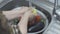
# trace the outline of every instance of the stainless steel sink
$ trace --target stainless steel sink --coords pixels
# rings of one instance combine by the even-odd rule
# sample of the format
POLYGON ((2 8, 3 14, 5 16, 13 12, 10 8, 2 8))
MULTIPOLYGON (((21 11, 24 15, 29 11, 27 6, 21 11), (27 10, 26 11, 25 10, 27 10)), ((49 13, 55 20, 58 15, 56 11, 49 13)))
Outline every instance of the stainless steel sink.
MULTIPOLYGON (((1 8, 0 7, 0 11, 4 11, 11 10, 17 7, 25 6, 29 6, 29 2, 24 0, 14 0, 8 3, 4 6, 1 8)), ((47 18, 49 23, 50 23, 52 18, 49 12, 44 9, 43 8, 38 6, 34 4, 31 4, 36 7, 36 9, 40 10, 43 14, 44 13, 47 18)))
MULTIPOLYGON (((25 6, 29 6, 29 2, 24 0, 14 0, 8 3, 4 6, 1 8, 0 9, 2 11, 11 10, 17 7, 25 6)), ((49 12, 41 7, 37 6, 38 5, 33 4, 33 6, 37 7, 35 8, 43 12, 47 17, 50 23, 51 19, 51 16, 49 12)))

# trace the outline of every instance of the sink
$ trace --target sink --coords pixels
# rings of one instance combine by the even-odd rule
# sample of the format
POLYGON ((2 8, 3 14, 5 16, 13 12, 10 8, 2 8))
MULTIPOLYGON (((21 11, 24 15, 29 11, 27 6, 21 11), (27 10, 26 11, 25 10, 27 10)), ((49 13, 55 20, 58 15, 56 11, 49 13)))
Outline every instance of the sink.
MULTIPOLYGON (((8 3, 4 6, 1 8, 0 9, 2 11, 11 10, 17 7, 25 6, 29 6, 29 2, 24 0, 14 0, 8 3)), ((35 9, 37 9, 43 12, 47 17, 50 23, 51 19, 51 16, 49 12, 41 7, 38 6, 34 4, 31 4, 37 8, 35 9)))
MULTIPOLYGON (((1 8, 0 7, 0 11, 4 11, 11 10, 17 7, 25 6, 29 6, 29 2, 24 0, 14 0, 8 3, 4 6, 1 8)), ((44 13, 47 18, 49 23, 50 23, 52 18, 49 12, 44 9, 43 8, 38 6, 34 4, 31 4, 37 8, 35 9, 42 11, 40 12, 44 13)))

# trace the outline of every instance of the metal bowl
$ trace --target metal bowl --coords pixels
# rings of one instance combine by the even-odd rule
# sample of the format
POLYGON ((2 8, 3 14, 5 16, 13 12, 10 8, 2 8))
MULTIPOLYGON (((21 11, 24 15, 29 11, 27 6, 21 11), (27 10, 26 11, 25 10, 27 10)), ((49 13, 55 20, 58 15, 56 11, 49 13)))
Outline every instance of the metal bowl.
MULTIPOLYGON (((37 10, 37 14, 41 16, 41 17, 45 19, 45 24, 44 22, 45 25, 43 29, 36 32, 32 32, 32 33, 36 33, 34 34, 39 33, 40 33, 46 30, 48 26, 48 20, 44 13, 40 12, 42 11, 37 10)), ((35 27, 31 27, 31 28, 28 29, 30 30, 35 27)))

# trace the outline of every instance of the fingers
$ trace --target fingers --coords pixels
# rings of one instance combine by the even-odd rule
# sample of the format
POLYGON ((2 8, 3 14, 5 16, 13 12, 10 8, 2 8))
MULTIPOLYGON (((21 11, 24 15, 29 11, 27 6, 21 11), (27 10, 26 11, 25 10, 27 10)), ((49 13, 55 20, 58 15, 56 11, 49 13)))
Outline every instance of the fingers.
POLYGON ((9 20, 20 17, 20 16, 24 16, 22 15, 30 8, 26 7, 20 7, 13 9, 14 10, 4 12, 4 14, 5 14, 7 19, 9 20))
POLYGON ((30 7, 26 7, 22 6, 24 7, 18 7, 12 10, 8 11, 3 11, 3 13, 6 17, 8 20, 9 20, 20 17, 21 16, 25 14, 25 12, 27 16, 33 15, 32 14, 32 8, 30 7))
POLYGON ((19 21, 18 25, 19 29, 21 32, 23 34, 27 34, 27 26, 29 18, 33 13, 32 12, 32 8, 30 6, 28 10, 26 11, 28 12, 25 12, 21 19, 21 21, 19 21), (25 33, 23 33, 23 32, 24 32, 25 33))
POLYGON ((30 8, 27 10, 28 11, 24 13, 28 16, 29 14, 29 17, 32 13, 32 8, 28 7, 30 8))
POLYGON ((29 8, 27 7, 18 7, 14 9, 11 11, 16 11, 20 13, 21 14, 26 12, 29 8))
POLYGON ((32 7, 24 7, 24 6, 23 7, 18 7, 14 9, 12 11, 15 12, 15 14, 23 14, 26 13, 26 12, 29 13, 28 16, 29 14, 32 13, 32 7), (29 13, 29 12, 31 12, 29 13))

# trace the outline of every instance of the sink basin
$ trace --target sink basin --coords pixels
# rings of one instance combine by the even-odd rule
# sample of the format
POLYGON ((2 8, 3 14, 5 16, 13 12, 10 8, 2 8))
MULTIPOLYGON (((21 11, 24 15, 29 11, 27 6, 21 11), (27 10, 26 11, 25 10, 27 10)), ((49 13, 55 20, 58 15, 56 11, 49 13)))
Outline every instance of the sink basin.
POLYGON ((3 10, 7 11, 5 10, 10 10, 14 8, 24 6, 28 6, 29 4, 27 1, 23 0, 14 0, 10 2, 6 4, 6 5, 1 8, 0 7, 1 12, 3 10))
MULTIPOLYGON (((0 9, 2 11, 11 10, 17 7, 25 6, 29 6, 29 2, 24 0, 14 0, 8 3, 4 6, 1 8, 0 9)), ((33 4, 36 8, 37 9, 43 12, 47 17, 50 23, 51 19, 51 16, 49 12, 42 8, 37 6, 38 5, 33 4)))
MULTIPOLYGON (((17 7, 25 6, 29 6, 29 2, 24 0, 14 0, 10 2, 1 8, 0 7, 0 11, 4 11, 11 10, 17 7)), ((35 9, 39 10, 43 13, 44 13, 48 20, 48 23, 50 23, 52 18, 51 17, 50 13, 41 7, 36 6, 38 5, 32 4, 37 8, 35 9)))

